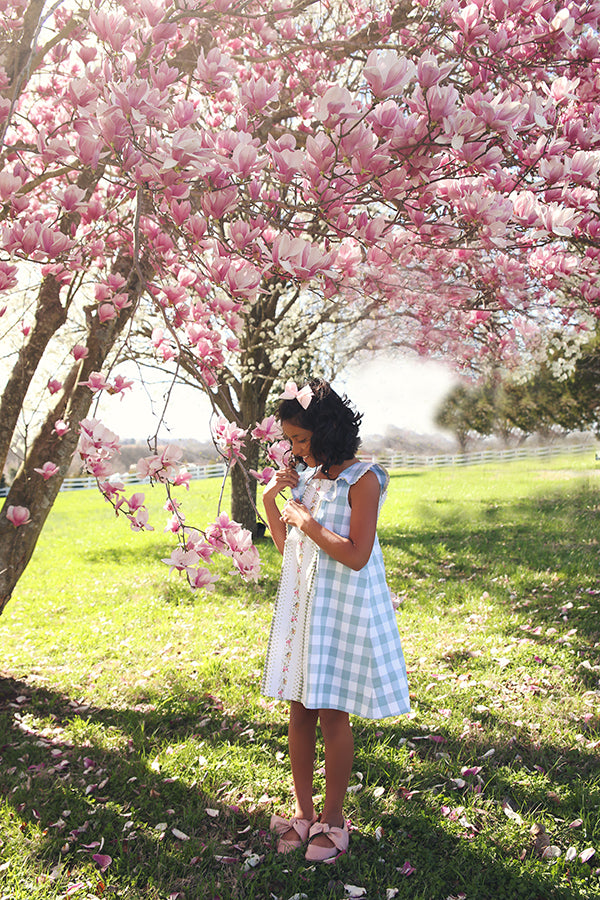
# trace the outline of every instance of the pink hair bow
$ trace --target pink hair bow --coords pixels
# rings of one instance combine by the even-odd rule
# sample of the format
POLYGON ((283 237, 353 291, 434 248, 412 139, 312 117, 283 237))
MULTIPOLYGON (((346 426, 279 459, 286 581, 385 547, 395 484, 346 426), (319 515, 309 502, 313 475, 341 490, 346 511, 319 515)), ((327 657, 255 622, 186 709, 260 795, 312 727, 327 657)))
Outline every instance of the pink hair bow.
POLYGON ((280 399, 285 399, 289 400, 296 399, 301 406, 306 410, 310 403, 313 396, 313 392, 308 384, 299 390, 295 382, 291 381, 286 383, 284 391, 280 396, 280 399))

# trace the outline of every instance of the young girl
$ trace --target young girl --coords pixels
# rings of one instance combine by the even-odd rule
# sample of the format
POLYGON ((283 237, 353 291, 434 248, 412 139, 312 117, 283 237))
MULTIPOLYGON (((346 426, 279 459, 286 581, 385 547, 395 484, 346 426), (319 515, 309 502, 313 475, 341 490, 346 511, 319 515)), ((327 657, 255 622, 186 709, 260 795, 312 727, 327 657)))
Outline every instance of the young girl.
POLYGON ((353 737, 348 714, 377 718, 407 713, 410 709, 405 663, 375 527, 389 478, 379 465, 361 462, 356 456, 360 415, 324 381, 315 379, 299 391, 293 382, 288 383, 277 414, 295 459, 305 464, 300 475, 293 464, 276 472, 262 495, 270 532, 284 560, 275 608, 262 687, 265 695, 290 701, 289 749, 296 801, 295 815, 289 820, 273 815, 270 828, 279 836, 278 852, 289 852, 308 842, 305 855, 309 861, 332 861, 348 847, 349 835, 342 810, 353 761, 353 737), (317 720, 324 739, 326 792, 323 807, 318 818, 313 805, 313 779, 317 720), (293 496, 279 509, 276 498, 288 487, 293 496))

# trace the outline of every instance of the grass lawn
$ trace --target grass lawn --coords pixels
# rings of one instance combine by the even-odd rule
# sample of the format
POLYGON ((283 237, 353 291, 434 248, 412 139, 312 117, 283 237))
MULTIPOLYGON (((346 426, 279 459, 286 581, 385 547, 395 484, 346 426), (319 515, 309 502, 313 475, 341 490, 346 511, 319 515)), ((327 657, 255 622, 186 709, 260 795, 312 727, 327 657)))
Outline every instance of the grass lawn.
MULTIPOLYGON (((259 684, 280 560, 269 539, 260 544, 265 569, 259 585, 247 586, 226 567, 213 595, 193 595, 159 560, 169 554, 174 540, 160 531, 134 535, 94 491, 61 493, 31 563, 0 620, 0 900, 68 898, 317 900, 361 896, 371 900, 552 900, 600 896, 600 637, 599 606, 600 472, 591 455, 466 468, 395 471, 379 529, 391 586, 403 599, 397 616, 408 665, 413 709, 410 716, 373 722, 354 719, 356 755, 346 810, 352 829, 350 851, 332 866, 309 866, 300 853, 278 858, 268 832, 269 815, 291 811, 291 778, 286 748, 286 707, 260 697, 259 684)), ((218 481, 200 481, 183 497, 188 523, 208 521, 217 504, 218 481)), ((161 528, 163 497, 151 492, 154 524, 161 528)), ((322 748, 318 749, 316 792, 323 791, 322 748)))

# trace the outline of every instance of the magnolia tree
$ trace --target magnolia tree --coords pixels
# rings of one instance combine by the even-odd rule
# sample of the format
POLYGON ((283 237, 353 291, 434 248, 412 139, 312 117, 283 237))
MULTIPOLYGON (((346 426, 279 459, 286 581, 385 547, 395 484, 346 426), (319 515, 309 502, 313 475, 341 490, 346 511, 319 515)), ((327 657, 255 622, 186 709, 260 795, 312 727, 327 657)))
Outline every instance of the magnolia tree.
MULTIPOLYGON (((86 469, 97 477, 103 494, 134 528, 148 528, 144 495, 107 478, 119 440, 89 413, 94 396, 125 391, 129 384, 111 370, 136 323, 159 317, 149 339, 156 359, 177 364, 185 356, 210 395, 217 394, 221 369, 229 354, 237 354, 238 397, 248 397, 244 422, 235 403, 216 425, 216 439, 235 468, 247 454, 248 433, 272 441, 275 464, 283 451, 271 420, 248 424, 263 411, 256 386, 266 393, 270 362, 262 334, 278 325, 290 297, 301 290, 335 306, 363 298, 387 305, 405 318, 415 348, 465 359, 486 352, 509 364, 547 321, 566 324, 600 311, 598 173, 600 169, 600 54, 597 33, 600 2, 528 0, 344 0, 144 0, 49 3, 1 0, 3 24, 0 52, 0 298, 11 369, 0 405, 0 458, 4 461, 24 408, 45 394, 46 411, 0 514, 0 609, 6 603, 28 560, 77 446, 86 469)), ((256 578, 258 561, 247 532, 223 514, 201 530, 188 527, 172 488, 186 483, 175 448, 154 446, 139 472, 166 486, 177 545, 169 562, 196 586, 211 585, 210 558, 219 551, 229 555, 244 577, 256 578)))
MULTIPOLYGON (((305 291, 295 285, 279 285, 276 291, 261 292, 252 302, 247 303, 238 334, 239 348, 234 352, 226 352, 219 372, 218 383, 210 389, 211 400, 221 416, 246 432, 244 444, 244 465, 235 464, 231 470, 231 513, 233 518, 254 533, 258 530, 256 501, 257 481, 265 483, 271 467, 257 475, 262 446, 251 435, 253 425, 267 416, 269 406, 283 389, 286 371, 305 381, 316 372, 332 382, 347 364, 361 356, 371 355, 383 346, 389 349, 391 341, 400 344, 406 340, 405 328, 396 318, 388 304, 357 298, 351 303, 332 303, 313 290, 305 291)), ((180 346, 172 360, 156 360, 152 354, 151 334, 163 336, 164 332, 154 317, 136 324, 132 338, 124 349, 124 355, 139 366, 168 369, 178 382, 206 391, 206 383, 198 374, 196 356, 190 347, 180 346)))

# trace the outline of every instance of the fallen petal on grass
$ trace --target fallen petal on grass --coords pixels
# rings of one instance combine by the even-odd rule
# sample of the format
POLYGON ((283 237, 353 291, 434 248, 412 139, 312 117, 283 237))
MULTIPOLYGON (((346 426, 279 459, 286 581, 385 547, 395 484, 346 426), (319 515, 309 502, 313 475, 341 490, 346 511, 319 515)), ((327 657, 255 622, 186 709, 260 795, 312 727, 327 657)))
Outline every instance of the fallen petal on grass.
POLYGON ((112 858, 108 855, 104 854, 95 854, 91 857, 96 863, 99 867, 103 873, 112 863, 112 858))
POLYGON ((248 871, 253 868, 257 867, 261 863, 262 857, 257 854, 251 854, 246 858, 244 865, 244 871, 248 871))
POLYGON ((358 898, 366 896, 367 892, 366 888, 350 884, 344 884, 344 889, 348 898, 358 898))
POLYGON ((519 813, 516 812, 508 801, 504 801, 502 805, 502 809, 507 817, 519 825, 523 825, 524 823, 522 818, 519 813))
POLYGON ((416 871, 415 867, 413 867, 409 861, 406 861, 402 867, 396 868, 400 875, 408 876, 412 875, 416 871))

